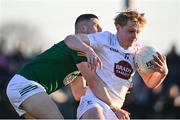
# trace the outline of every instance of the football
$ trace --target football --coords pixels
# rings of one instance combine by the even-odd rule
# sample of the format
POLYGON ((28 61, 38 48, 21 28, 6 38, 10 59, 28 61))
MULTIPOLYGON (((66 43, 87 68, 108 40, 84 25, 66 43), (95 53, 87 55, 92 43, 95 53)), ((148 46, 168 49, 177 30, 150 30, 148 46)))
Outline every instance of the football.
POLYGON ((156 56, 157 56, 156 49, 150 46, 145 46, 141 48, 136 52, 135 57, 135 63, 138 68, 145 73, 151 73, 155 72, 152 68, 154 64, 153 63, 154 58, 153 55, 156 56))

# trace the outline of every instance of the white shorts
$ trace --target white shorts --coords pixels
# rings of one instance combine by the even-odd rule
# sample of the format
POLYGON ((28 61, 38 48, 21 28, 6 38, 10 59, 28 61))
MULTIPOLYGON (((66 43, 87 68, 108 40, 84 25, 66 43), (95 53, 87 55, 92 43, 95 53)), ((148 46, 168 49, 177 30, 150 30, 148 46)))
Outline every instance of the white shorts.
POLYGON ((8 84, 6 92, 8 97, 10 101, 10 102, 15 109, 17 113, 18 113, 20 117, 21 116, 26 113, 23 109, 20 108, 20 106, 24 100, 25 100, 29 97, 35 94, 42 92, 46 92, 46 91, 43 86, 42 86, 38 83, 27 79, 24 77, 20 75, 16 74, 10 81, 8 84))
POLYGON ((92 108, 97 107, 102 109, 104 114, 105 119, 112 120, 118 120, 118 119, 115 114, 106 103, 105 103, 93 95, 89 95, 85 94, 87 95, 81 97, 80 103, 77 110, 77 119, 80 119, 85 112, 92 108))

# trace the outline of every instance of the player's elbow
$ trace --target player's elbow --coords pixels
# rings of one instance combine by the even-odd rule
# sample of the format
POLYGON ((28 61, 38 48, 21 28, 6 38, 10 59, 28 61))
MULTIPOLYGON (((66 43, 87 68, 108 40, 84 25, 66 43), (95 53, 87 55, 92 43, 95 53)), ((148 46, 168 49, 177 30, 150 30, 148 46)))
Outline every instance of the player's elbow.
POLYGON ((162 84, 163 80, 158 80, 160 81, 153 79, 149 79, 146 84, 146 85, 149 89, 153 89, 152 90, 157 88, 162 84))
POLYGON ((149 83, 145 85, 150 89, 153 90, 159 87, 161 85, 159 84, 155 84, 149 83))
POLYGON ((69 47, 71 48, 71 42, 73 39, 73 35, 68 35, 64 40, 65 44, 69 47))
POLYGON ((147 87, 151 90, 155 89, 157 87, 152 85, 147 85, 147 87))

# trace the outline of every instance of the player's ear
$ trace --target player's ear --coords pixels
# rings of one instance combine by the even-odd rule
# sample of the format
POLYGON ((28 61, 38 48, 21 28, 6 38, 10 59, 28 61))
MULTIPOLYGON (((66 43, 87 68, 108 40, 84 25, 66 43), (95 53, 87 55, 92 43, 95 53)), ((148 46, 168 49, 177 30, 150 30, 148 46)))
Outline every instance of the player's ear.
POLYGON ((121 28, 122 27, 118 24, 115 25, 117 31, 119 31, 121 28))
POLYGON ((80 32, 86 34, 87 32, 87 27, 84 25, 83 24, 80 28, 80 32))

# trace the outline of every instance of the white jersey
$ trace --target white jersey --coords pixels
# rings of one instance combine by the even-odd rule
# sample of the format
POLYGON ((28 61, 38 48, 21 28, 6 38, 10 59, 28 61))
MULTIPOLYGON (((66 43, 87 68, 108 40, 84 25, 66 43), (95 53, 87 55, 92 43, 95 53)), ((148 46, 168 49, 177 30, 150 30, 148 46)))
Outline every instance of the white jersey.
MULTIPOLYGON (((132 81, 132 77, 135 71, 135 64, 134 59, 135 53, 140 46, 136 42, 133 46, 126 50, 121 47, 116 36, 116 35, 113 34, 109 32, 101 32, 99 33, 89 34, 87 35, 89 39, 90 43, 90 45, 95 51, 102 61, 102 65, 101 69, 98 68, 96 72, 98 76, 102 79, 106 86, 109 91, 110 95, 114 102, 120 103, 119 104, 121 108, 123 104, 125 99, 125 96, 127 92, 132 81)), ((81 97, 80 103, 78 108, 77 111, 77 117, 78 119, 88 110, 95 107, 101 108, 103 111, 105 119, 109 119, 118 120, 118 119, 115 114, 106 103, 105 103, 96 97, 90 89, 88 88, 86 92, 85 96, 81 97)))
POLYGON ((106 32, 97 33, 93 34, 89 34, 88 37, 90 42, 90 46, 95 50, 97 54, 100 58, 101 59, 103 64, 101 69, 97 69, 97 75, 103 80, 110 92, 110 94, 114 101, 119 103, 122 105, 123 105, 125 97, 126 94, 129 88, 130 82, 132 82, 132 77, 135 72, 135 66, 134 59, 135 53, 140 46, 137 46, 139 45, 135 43, 134 45, 126 50, 120 46, 116 35, 106 31, 106 32))

